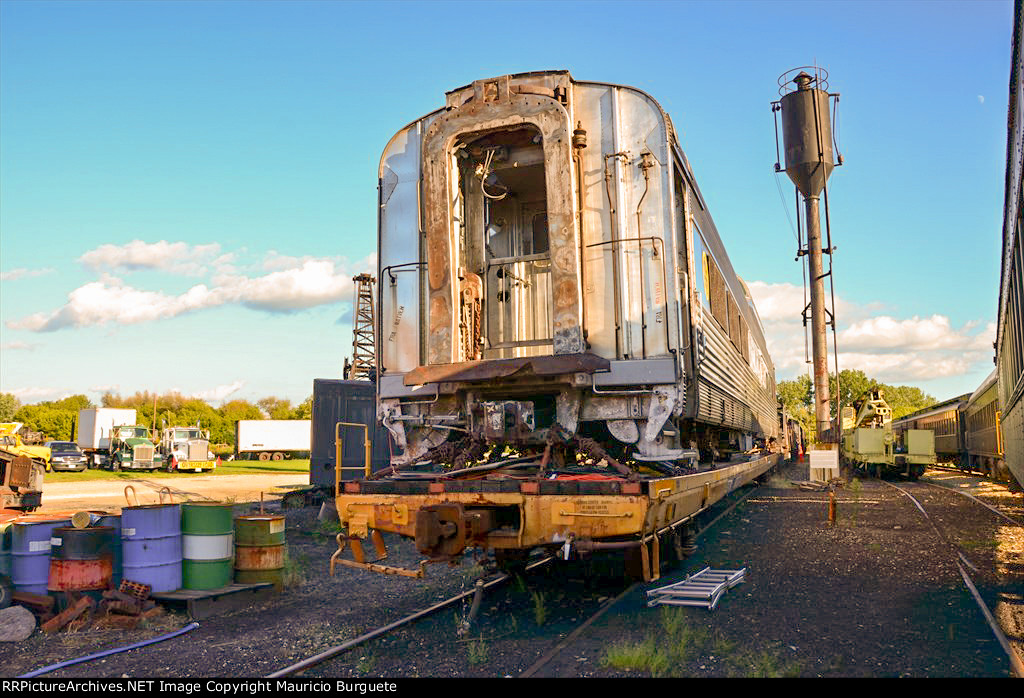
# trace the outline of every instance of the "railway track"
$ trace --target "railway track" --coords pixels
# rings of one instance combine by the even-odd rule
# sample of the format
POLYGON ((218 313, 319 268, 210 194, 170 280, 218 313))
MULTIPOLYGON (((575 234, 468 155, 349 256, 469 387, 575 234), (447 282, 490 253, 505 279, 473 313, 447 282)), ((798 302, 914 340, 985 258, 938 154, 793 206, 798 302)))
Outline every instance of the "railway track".
POLYGON ((924 495, 939 490, 944 492, 943 497, 959 495, 967 501, 984 508, 1000 519, 1004 524, 1024 530, 1024 523, 1008 515, 991 505, 970 494, 947 487, 926 482, 894 484, 883 480, 884 484, 898 491, 912 502, 929 523, 936 539, 948 546, 951 555, 955 557, 957 566, 964 583, 992 631, 994 636, 1009 660, 1013 673, 1019 678, 1024 678, 1024 644, 1018 641, 1015 646, 1009 640, 980 593, 971 574, 991 576, 995 571, 990 563, 979 566, 974 555, 957 526, 963 526, 967 518, 962 516, 942 518, 929 513, 928 508, 931 504, 924 495))
MULTIPOLYGON (((484 598, 484 592, 495 589, 512 581, 512 575, 502 573, 493 578, 477 580, 473 590, 462 592, 429 607, 364 633, 358 637, 314 655, 270 674, 265 678, 279 678, 297 676, 310 669, 323 665, 347 652, 374 640, 378 640, 393 632, 439 613, 471 598, 474 602, 461 630, 466 630, 473 621, 484 598)), ((524 671, 519 674, 519 678, 527 678, 535 675, 565 649, 583 632, 625 598, 638 586, 640 582, 633 582, 603 603, 524 671)), ((720 502, 705 513, 715 516, 695 533, 698 539, 747 498, 757 490, 753 487, 749 487, 720 502)), ((553 557, 547 556, 529 563, 524 571, 527 575, 543 568, 553 561, 553 557)), ((534 642, 542 642, 541 638, 533 638, 534 642)))

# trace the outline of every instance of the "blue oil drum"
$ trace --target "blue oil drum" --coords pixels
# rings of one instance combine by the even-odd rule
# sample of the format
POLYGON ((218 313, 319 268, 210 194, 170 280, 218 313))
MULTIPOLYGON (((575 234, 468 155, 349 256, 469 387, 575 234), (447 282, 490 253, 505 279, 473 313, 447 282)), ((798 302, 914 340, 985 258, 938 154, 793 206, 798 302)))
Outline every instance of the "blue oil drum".
POLYGON ((47 594, 51 551, 51 538, 55 528, 70 525, 70 519, 51 519, 43 517, 24 517, 12 523, 11 530, 11 580, 15 591, 42 594, 47 594))
POLYGON ((98 513, 91 525, 99 527, 110 527, 114 529, 113 542, 113 565, 112 584, 115 588, 119 586, 122 576, 123 563, 122 542, 121 522, 122 518, 120 514, 116 514, 98 513))
POLYGON ((182 583, 182 555, 181 506, 176 504, 125 507, 121 513, 122 567, 123 579, 150 586, 153 592, 166 592, 180 590, 182 583))

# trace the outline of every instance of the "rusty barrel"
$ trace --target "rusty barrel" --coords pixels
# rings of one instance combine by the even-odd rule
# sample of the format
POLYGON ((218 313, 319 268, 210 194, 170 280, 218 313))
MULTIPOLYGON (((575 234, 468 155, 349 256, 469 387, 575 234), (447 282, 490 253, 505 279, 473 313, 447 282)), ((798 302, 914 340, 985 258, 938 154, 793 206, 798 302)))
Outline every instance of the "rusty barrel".
POLYGON ((175 591, 181 588, 182 574, 181 506, 177 504, 161 504, 124 507, 121 512, 123 569, 123 578, 129 581, 149 585, 153 592, 175 591))
POLYGON ((278 591, 283 589, 284 566, 286 549, 285 540, 285 517, 276 515, 249 515, 235 518, 235 581, 239 583, 253 583, 268 582, 273 583, 278 591))
POLYGON ((123 562, 121 520, 121 514, 117 513, 98 512, 92 512, 91 526, 110 527, 114 529, 113 553, 113 568, 112 583, 114 587, 118 586, 122 578, 123 562))
POLYGON ((86 591, 105 590, 111 585, 114 568, 114 542, 116 530, 109 526, 96 526, 81 528, 73 526, 54 527, 51 537, 51 551, 47 589, 51 591, 86 591))
POLYGON ((215 502, 189 502, 182 505, 183 588, 197 590, 219 589, 231 584, 234 552, 233 512, 231 504, 215 502))
POLYGON ((11 580, 15 591, 42 594, 47 594, 51 550, 51 537, 55 528, 69 525, 69 519, 59 519, 31 516, 16 520, 11 526, 11 580))

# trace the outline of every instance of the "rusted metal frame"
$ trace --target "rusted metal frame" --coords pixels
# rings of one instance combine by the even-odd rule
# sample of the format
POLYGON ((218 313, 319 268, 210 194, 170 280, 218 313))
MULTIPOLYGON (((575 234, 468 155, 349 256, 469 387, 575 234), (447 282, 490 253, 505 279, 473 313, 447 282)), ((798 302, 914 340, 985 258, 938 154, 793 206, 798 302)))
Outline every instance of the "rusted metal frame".
POLYGON ((499 95, 499 101, 483 102, 483 84, 474 83, 479 99, 440 116, 429 128, 423 142, 424 179, 429 293, 427 364, 449 363, 455 359, 455 280, 450 203, 447 197, 451 149, 461 135, 499 131, 523 125, 533 126, 541 132, 545 154, 545 173, 552 265, 553 325, 555 354, 575 353, 583 349, 579 307, 581 303, 576 255, 574 204, 571 195, 571 161, 567 111, 558 101, 543 96, 499 95))
POLYGON ((358 569, 363 569, 384 574, 390 574, 414 578, 424 578, 427 560, 420 560, 419 570, 409 570, 401 568, 377 564, 381 560, 387 558, 388 552, 380 531, 371 528, 371 539, 374 545, 377 556, 374 562, 366 562, 360 538, 342 533, 337 534, 336 539, 338 548, 331 556, 329 566, 330 577, 334 575, 334 571, 337 564, 358 569), (354 560, 345 560, 340 557, 346 547, 346 543, 350 543, 354 560))

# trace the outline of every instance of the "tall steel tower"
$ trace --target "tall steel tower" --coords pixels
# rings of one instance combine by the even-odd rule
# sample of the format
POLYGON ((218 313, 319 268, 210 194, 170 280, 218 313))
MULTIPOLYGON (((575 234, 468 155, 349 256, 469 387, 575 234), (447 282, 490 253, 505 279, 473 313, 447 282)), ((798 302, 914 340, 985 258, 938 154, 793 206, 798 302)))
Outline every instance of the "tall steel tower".
POLYGON ((355 297, 353 319, 353 339, 352 364, 346 363, 345 378, 351 380, 363 379, 368 380, 376 380, 375 355, 373 285, 376 281, 371 275, 364 273, 353 277, 355 288, 355 297))
MULTIPOLYGON (((829 377, 828 373, 826 323, 835 331, 834 296, 828 309, 824 281, 831 276, 831 256, 833 249, 828 231, 827 181, 834 168, 832 130, 829 115, 830 98, 839 96, 828 92, 827 71, 819 67, 806 67, 790 70, 779 78, 781 100, 772 103, 773 112, 781 112, 785 158, 785 171, 803 197, 806 211, 806 248, 801 244, 798 256, 807 255, 810 302, 804 310, 805 326, 809 309, 811 326, 816 428, 819 442, 838 443, 838 434, 831 430, 829 377), (824 190, 827 246, 823 246, 819 199, 824 190), (829 255, 829 271, 825 273, 823 257, 829 255)), ((781 171, 781 164, 776 162, 776 172, 781 171)))

